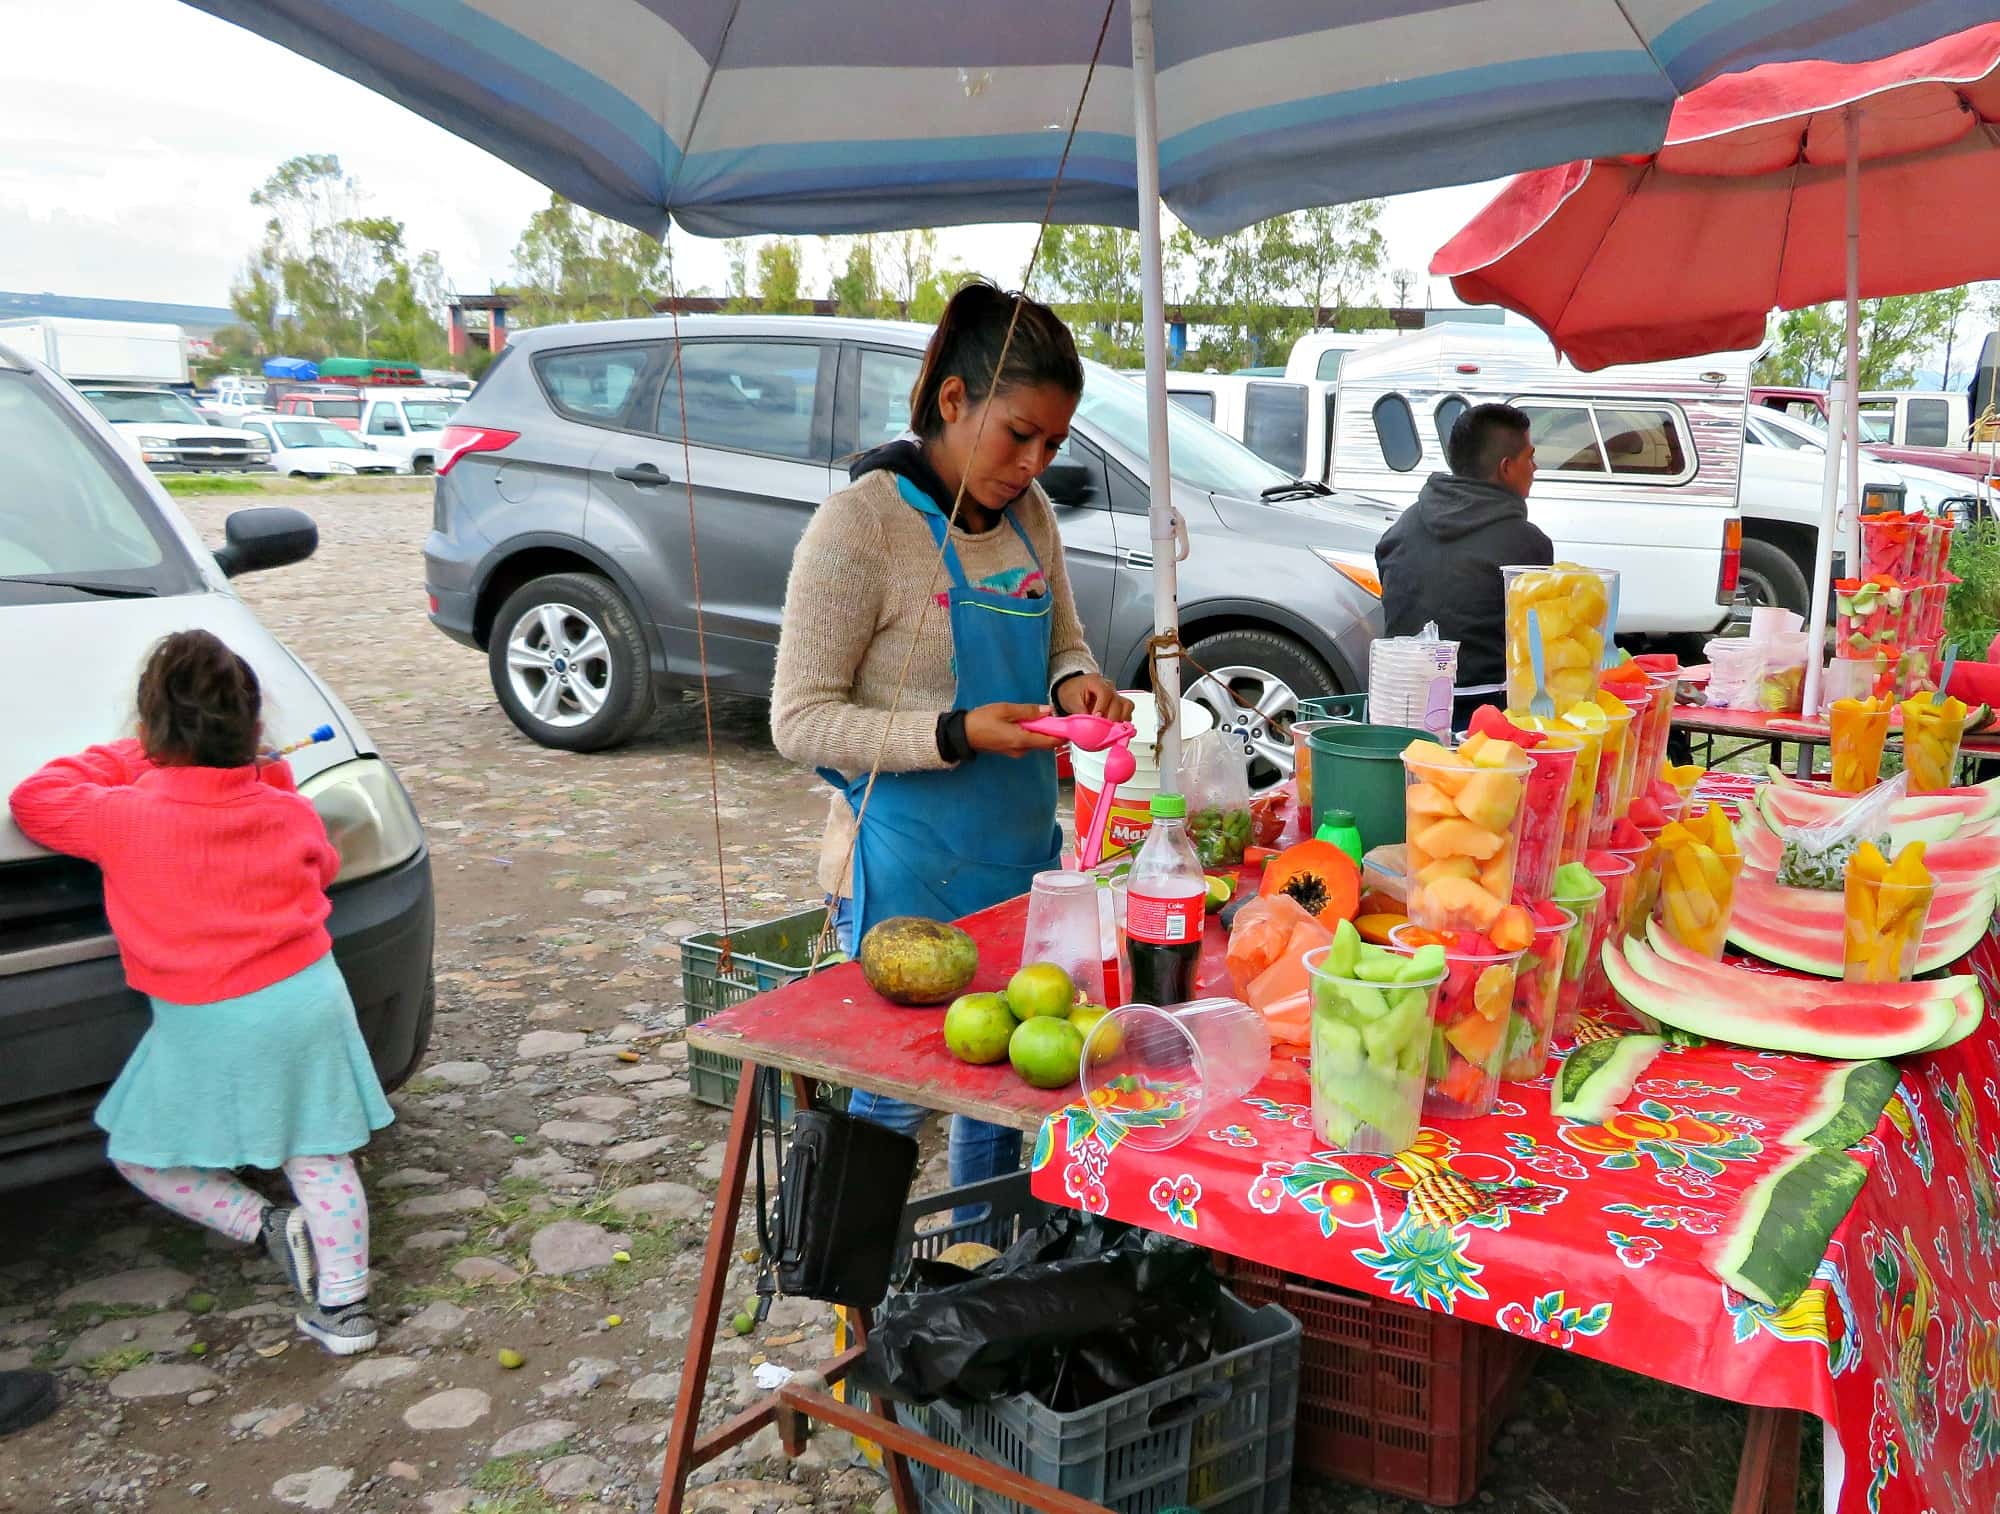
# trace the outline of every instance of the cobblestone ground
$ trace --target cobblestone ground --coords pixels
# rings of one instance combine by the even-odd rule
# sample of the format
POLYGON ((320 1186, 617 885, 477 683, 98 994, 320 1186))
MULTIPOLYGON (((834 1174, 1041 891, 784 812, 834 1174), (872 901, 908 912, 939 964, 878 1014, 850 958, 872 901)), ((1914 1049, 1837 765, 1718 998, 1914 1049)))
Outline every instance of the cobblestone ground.
MULTIPOLYGON (((723 1114, 692 1099, 681 1038, 679 937, 719 921, 717 844, 700 707, 677 707, 626 750, 583 757, 540 749, 517 733, 494 702, 482 657, 443 640, 425 621, 419 549, 429 518, 428 489, 317 491, 302 501, 321 525, 320 552, 306 565, 243 580, 244 598, 343 697, 408 783, 430 832, 438 900, 438 1011, 427 1067, 394 1098, 398 1119, 367 1151, 384 1340, 372 1355, 340 1363, 293 1333, 274 1272, 246 1251, 168 1218, 107 1175, 9 1196, 0 1243, 0 1366, 58 1365, 68 1400, 55 1419, 0 1446, 0 1511, 492 1511, 650 1508, 726 1129, 723 1114)), ((1545 1368, 1505 1433, 1484 1505, 1543 1513, 1721 1508, 1740 1418, 1584 1363, 1545 1368)), ((716 778, 731 919, 765 920, 812 903, 811 866, 824 799, 770 748, 762 705, 731 701, 716 709, 716 778)), ((705 1473, 693 1510, 873 1507, 884 1485, 846 1437, 822 1431, 797 1463, 760 1436, 705 1473)), ((781 1299, 763 1326, 719 1345, 709 1418, 750 1399, 758 1366, 810 1364, 832 1354, 834 1322, 822 1305, 781 1299)), ((1421 1506, 1305 1480, 1294 1505, 1334 1514, 1394 1514, 1421 1506)), ((188 501, 188 514, 211 542, 238 498, 188 501)), ((942 1181, 934 1149, 924 1181, 942 1181)))

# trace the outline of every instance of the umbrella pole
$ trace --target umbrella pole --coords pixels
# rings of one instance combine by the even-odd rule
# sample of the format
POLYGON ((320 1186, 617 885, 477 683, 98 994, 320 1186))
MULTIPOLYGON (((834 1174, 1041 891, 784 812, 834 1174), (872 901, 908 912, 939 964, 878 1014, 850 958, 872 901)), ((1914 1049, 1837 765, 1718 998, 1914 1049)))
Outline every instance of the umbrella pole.
MULTIPOLYGON (((1178 625, 1176 591, 1177 565, 1185 532, 1173 504, 1168 439, 1165 333, 1159 178, 1159 134, 1155 80, 1153 0, 1131 0, 1131 23, 1144 362, 1150 489, 1150 522, 1155 648, 1178 647, 1178 625)), ((1160 722, 1157 755, 1161 789, 1172 791, 1177 786, 1181 744, 1178 717, 1182 670, 1177 656, 1155 655, 1150 661, 1160 722)))
POLYGON ((1859 284, 1861 227, 1859 162, 1860 110, 1852 104, 1845 109, 1846 153, 1846 248, 1845 369, 1847 384, 1847 426, 1845 455, 1847 507, 1842 542, 1851 575, 1858 567, 1859 518, 1862 502, 1859 475, 1860 434, 1858 364, 1859 284))

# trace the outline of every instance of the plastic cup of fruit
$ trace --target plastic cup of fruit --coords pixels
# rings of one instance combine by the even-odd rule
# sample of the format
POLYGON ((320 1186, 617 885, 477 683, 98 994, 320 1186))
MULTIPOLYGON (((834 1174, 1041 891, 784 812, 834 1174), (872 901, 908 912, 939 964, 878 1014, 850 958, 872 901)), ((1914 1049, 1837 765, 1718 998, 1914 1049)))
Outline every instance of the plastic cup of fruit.
POLYGON ((1294 779, 1298 808, 1305 823, 1307 834, 1311 834, 1314 827, 1311 754, 1309 738, 1312 732, 1350 723, 1336 720, 1294 721, 1291 730, 1294 752, 1294 779))
POLYGON ((1558 863, 1581 860, 1588 847, 1592 805, 1603 748, 1603 730, 1579 728, 1560 715, 1551 719, 1541 719, 1518 709, 1505 712, 1508 721, 1524 730, 1575 740, 1578 748, 1573 768, 1571 789, 1565 800, 1562 838, 1559 846, 1558 863))
POLYGON ((1648 674, 1654 697, 1642 735, 1639 754, 1635 767, 1634 794, 1645 792, 1665 761, 1670 740, 1680 678, 1677 671, 1648 674))
POLYGON ((1595 850, 1586 857, 1586 865, 1604 890, 1592 928, 1585 969, 1584 987, 1579 1010, 1608 1008, 1617 1002, 1602 964, 1602 948, 1623 923, 1626 899, 1636 874, 1636 867, 1630 858, 1595 850))
POLYGON ((1967 706, 1954 696, 1937 702, 1928 694, 1904 700, 1901 707, 1903 714, 1904 765, 1910 793, 1936 792, 1952 787, 1967 706))
POLYGON ((1653 916, 1674 939, 1703 956, 1719 960, 1726 945, 1735 881, 1743 866, 1741 854, 1718 854, 1702 843, 1662 847, 1661 876, 1653 916))
POLYGON ((1444 765, 1405 756, 1405 845, 1407 909, 1411 921, 1435 930, 1484 932, 1513 898, 1525 794, 1532 765, 1519 748, 1506 743, 1514 757, 1501 765, 1444 765))
POLYGON ((1603 747, 1593 796, 1588 840, 1589 848, 1601 848, 1615 821, 1623 815, 1623 802, 1619 790, 1634 713, 1623 701, 1614 699, 1618 710, 1603 709, 1607 724, 1603 736, 1603 747))
POLYGON ((1890 707, 1883 702, 1842 699, 1834 701, 1829 713, 1832 788, 1838 793, 1859 794, 1871 789, 1878 783, 1881 757, 1889 727, 1890 707))
POLYGON ((1912 538, 1908 523, 1899 511, 1863 515, 1860 520, 1861 555, 1860 570, 1863 578, 1881 574, 1903 576, 1908 574, 1912 559, 1912 538))
POLYGON ((1593 888, 1590 892, 1557 893, 1553 901, 1574 916, 1575 925, 1566 941, 1563 966, 1553 1023, 1553 1036, 1565 1039, 1573 1037, 1580 1016, 1588 970, 1593 960, 1594 940, 1600 945, 1602 939, 1596 929, 1605 895, 1602 886, 1593 879, 1593 888))
POLYGON ((1462 944, 1444 946, 1447 970, 1437 997, 1422 1108, 1425 1118, 1474 1119, 1490 1112, 1496 1098, 1512 1012, 1518 964, 1524 951, 1503 951, 1475 932, 1437 932, 1407 923, 1390 931, 1392 945, 1407 951, 1453 939, 1462 944))
POLYGON ((1914 976, 1935 888, 1935 884, 1910 884, 1860 878, 1850 871, 1845 883, 1844 981, 1855 983, 1907 982, 1914 976))
POLYGON ((1529 709, 1535 688, 1527 625, 1527 611, 1536 610, 1541 636, 1547 689, 1560 711, 1590 695, 1604 650, 1612 585, 1617 573, 1561 562, 1552 566, 1503 566, 1507 703, 1511 708, 1529 709))
MULTIPOLYGON (((1319 948, 1303 957, 1311 986, 1311 1068, 1313 1133, 1331 1149, 1393 1155, 1415 1142, 1422 1116, 1426 1072, 1438 995, 1449 969, 1400 980, 1341 975, 1330 970, 1327 961, 1330 948, 1319 948)), ((1373 949, 1369 962, 1406 954, 1373 949)))
POLYGON ((1612 939, 1644 934, 1646 921, 1658 894, 1660 879, 1660 855, 1653 839, 1649 837, 1642 844, 1631 846, 1607 846, 1604 850, 1607 855, 1624 858, 1632 864, 1633 872, 1623 891, 1616 935, 1612 939))
POLYGON ((1504 1081, 1527 1081, 1541 1076, 1545 1070, 1556 1023, 1569 941, 1578 924, 1576 914, 1552 903, 1533 907, 1538 917, 1532 945, 1522 954, 1516 967, 1513 1003, 1500 1075, 1504 1081))
POLYGON ((1560 864, 1566 825, 1571 813, 1575 768, 1583 743, 1573 735, 1550 735, 1526 753, 1531 765, 1524 799, 1513 885, 1516 898, 1534 900, 1547 898, 1555 870, 1560 864))
POLYGON ((1624 686, 1608 691, 1628 708, 1631 718, 1621 745, 1614 804, 1614 817, 1621 817, 1626 813, 1635 794, 1643 788, 1641 761, 1647 730, 1657 699, 1653 685, 1642 684, 1635 686, 1624 686))

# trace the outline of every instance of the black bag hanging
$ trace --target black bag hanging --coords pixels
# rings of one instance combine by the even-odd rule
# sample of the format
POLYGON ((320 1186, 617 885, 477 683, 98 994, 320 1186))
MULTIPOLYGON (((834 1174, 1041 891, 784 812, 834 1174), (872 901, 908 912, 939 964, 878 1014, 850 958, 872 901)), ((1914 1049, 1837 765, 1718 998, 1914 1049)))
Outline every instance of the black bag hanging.
POLYGON ((758 1282, 760 1319, 773 1292, 864 1308, 877 1307, 887 1293, 901 1222, 918 1161, 918 1143, 912 1138, 851 1115, 816 1106, 800 1108, 794 1117, 790 1146, 782 1152, 777 1196, 767 1203, 765 1187, 764 1127, 776 1137, 782 1073, 762 1068, 756 1152, 759 1241, 764 1255, 758 1282))

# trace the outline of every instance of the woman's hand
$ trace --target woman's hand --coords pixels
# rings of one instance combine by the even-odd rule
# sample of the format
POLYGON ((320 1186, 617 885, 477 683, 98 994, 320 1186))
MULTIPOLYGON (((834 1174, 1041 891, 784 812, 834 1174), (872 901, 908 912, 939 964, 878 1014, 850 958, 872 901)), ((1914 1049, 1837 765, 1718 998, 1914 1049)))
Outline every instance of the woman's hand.
POLYGON ((1113 721, 1130 722, 1133 712, 1133 702, 1122 695, 1109 680, 1098 674, 1083 674, 1066 679, 1055 692, 1064 714, 1091 713, 1113 721))
POLYGON ((965 727, 966 738, 975 751, 1017 757, 1036 751, 1053 750, 1060 744, 1054 738, 1021 729, 1020 722, 1037 719, 1051 714, 1046 706, 1028 704, 994 703, 975 708, 967 713, 965 727))

